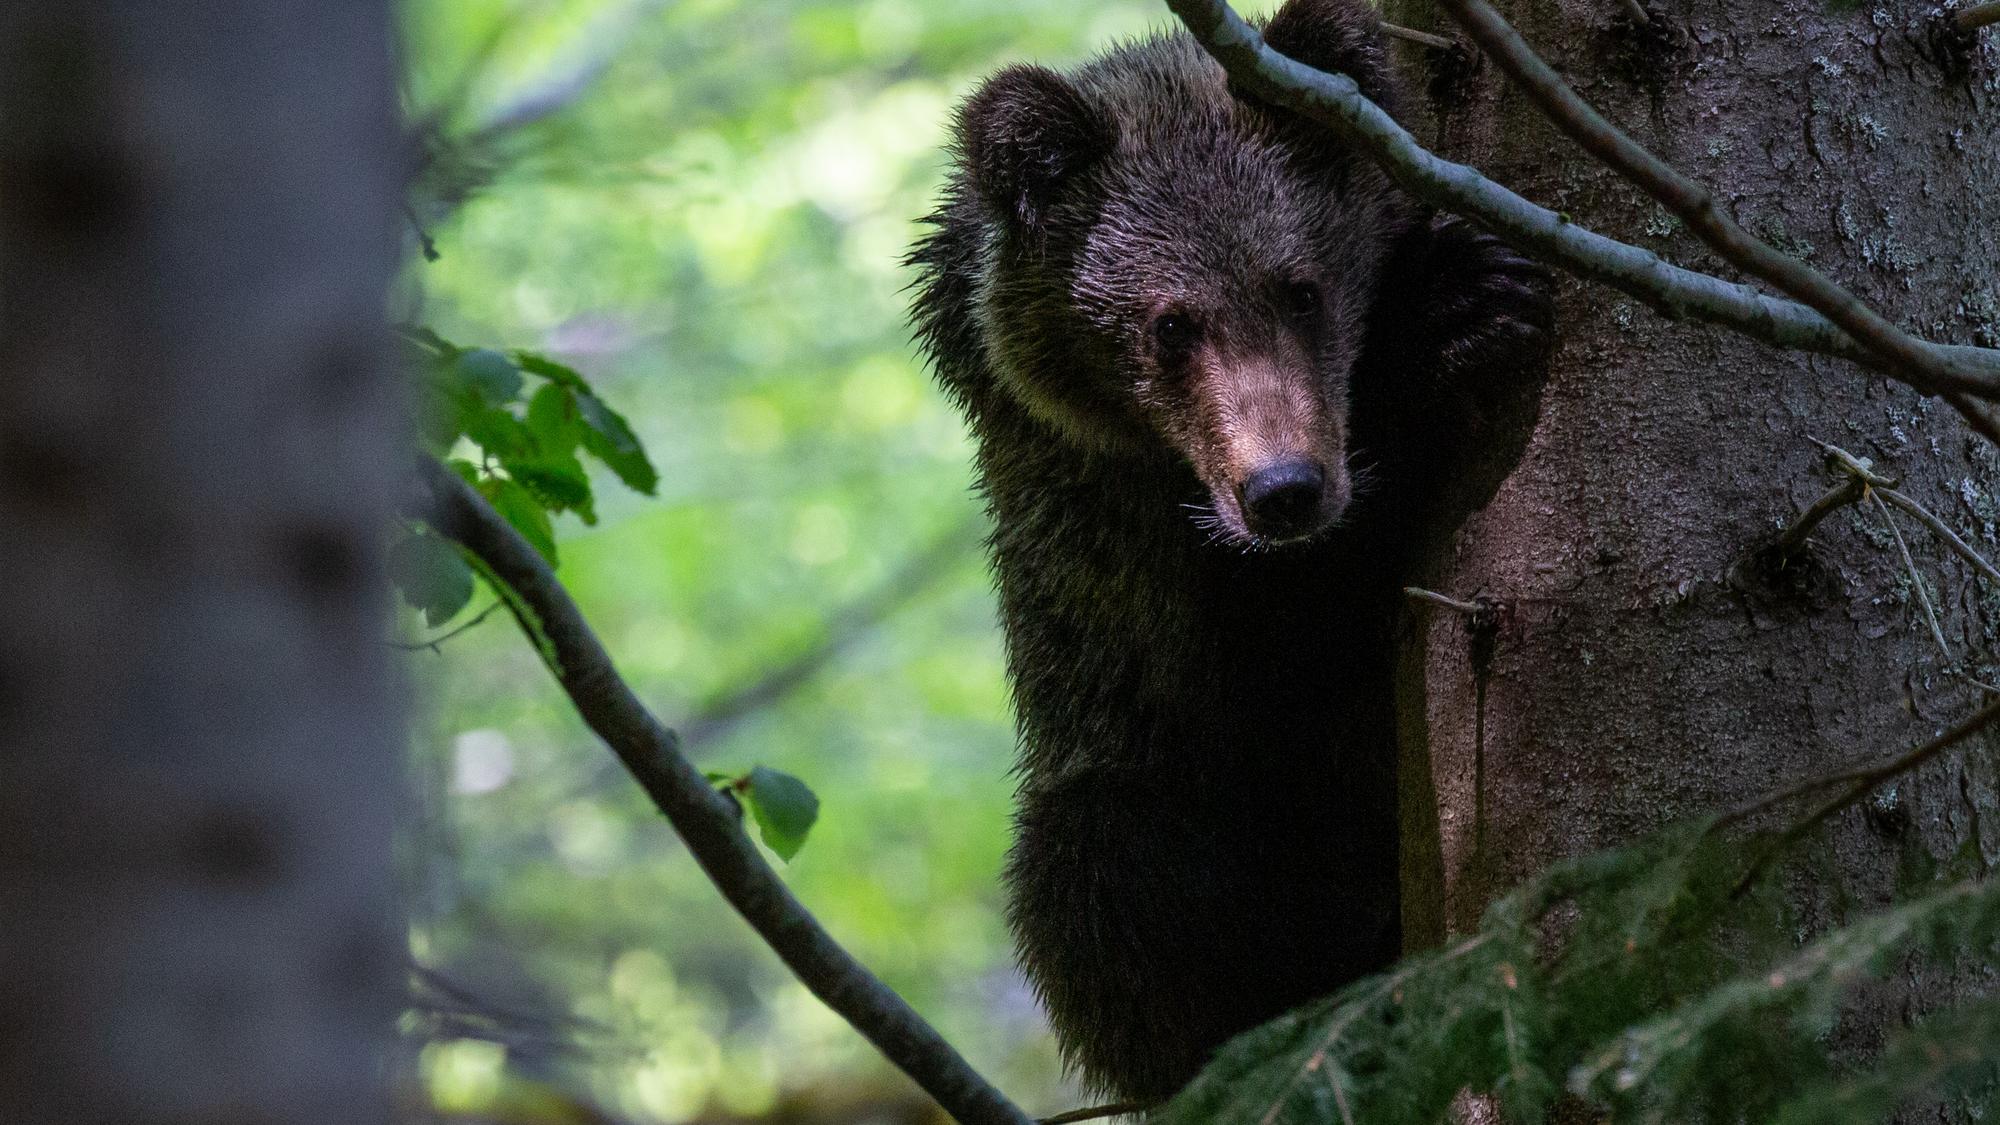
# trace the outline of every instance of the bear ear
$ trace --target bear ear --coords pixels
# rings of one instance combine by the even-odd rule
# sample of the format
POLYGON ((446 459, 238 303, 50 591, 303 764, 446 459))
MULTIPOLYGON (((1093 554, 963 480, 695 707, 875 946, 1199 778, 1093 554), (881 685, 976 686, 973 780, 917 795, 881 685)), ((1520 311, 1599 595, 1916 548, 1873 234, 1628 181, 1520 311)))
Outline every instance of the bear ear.
POLYGON ((1263 38, 1274 51, 1319 70, 1345 74, 1354 79, 1369 99, 1393 111, 1396 94, 1395 80, 1385 53, 1379 14, 1363 0, 1287 0, 1263 29, 1263 38))
POLYGON ((986 81, 963 105, 958 124, 960 147, 977 193, 993 211, 1031 230, 1039 229, 1049 207, 1066 184, 1112 150, 1117 138, 1111 119, 1065 78, 1043 67, 1018 65, 1001 70, 986 81))

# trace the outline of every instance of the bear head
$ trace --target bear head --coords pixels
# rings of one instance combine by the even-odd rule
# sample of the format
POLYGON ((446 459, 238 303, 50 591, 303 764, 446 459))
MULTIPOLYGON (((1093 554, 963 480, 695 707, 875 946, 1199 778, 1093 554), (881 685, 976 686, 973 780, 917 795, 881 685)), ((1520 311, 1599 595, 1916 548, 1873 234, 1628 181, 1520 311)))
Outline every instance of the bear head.
MULTIPOLYGON (((1334 524, 1352 498, 1347 389, 1390 246, 1414 222, 1415 209, 1375 167, 1321 127, 1244 95, 1189 37, 1177 35, 1125 47, 1067 75, 1036 66, 1013 66, 994 75, 965 102, 956 126, 963 185, 981 209, 984 261, 974 299, 985 358, 996 383, 1062 440, 1090 453, 1115 456, 1167 451, 1185 460, 1207 493, 1205 517, 1226 541, 1258 546, 1306 539, 1334 524)), ((1291 0, 1263 30, 1273 48, 1316 67, 1348 74, 1375 100, 1389 103, 1394 93, 1374 14, 1359 0, 1291 0)))

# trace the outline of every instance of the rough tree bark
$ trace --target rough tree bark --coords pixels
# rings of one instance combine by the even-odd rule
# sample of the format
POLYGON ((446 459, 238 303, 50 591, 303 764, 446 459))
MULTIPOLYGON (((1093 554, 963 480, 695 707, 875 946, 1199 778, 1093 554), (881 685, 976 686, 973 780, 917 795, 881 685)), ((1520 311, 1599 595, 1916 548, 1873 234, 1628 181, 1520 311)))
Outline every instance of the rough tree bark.
MULTIPOLYGON (((1780 784, 1915 744, 1973 708, 1977 692, 1947 676, 1894 545, 1872 506, 1848 508, 1821 526, 1804 588, 1733 590, 1724 574, 1832 484, 1808 435, 1865 455, 1990 555, 2000 465, 1944 406, 1841 362, 1775 351, 1710 327, 1671 324, 1615 294, 1568 283, 1560 304, 1561 340, 1532 442, 1517 470, 1435 564, 1434 587, 1464 597, 1481 591, 1508 602, 1490 662, 1478 660, 1460 615, 1426 611, 1405 660, 1405 795, 1407 928, 1417 947, 1472 926, 1485 903, 1556 858, 1627 841, 1667 822, 1726 807, 1780 784)), ((1992 345, 2000 331, 2000 110, 1995 93, 2000 48, 1942 51, 1927 31, 1931 5, 1897 0, 1850 7, 1806 0, 1656 0, 1643 27, 1618 0, 1514 1, 1501 10, 1593 104, 1668 161, 1706 183, 1749 230, 1811 261, 1895 320, 1931 339, 1992 345)), ((1442 151, 1603 233, 1651 246, 1679 262, 1735 277, 1641 194, 1570 145, 1488 67, 1470 82, 1465 103, 1439 110, 1416 131, 1442 151)), ((1904 782, 1892 807, 1843 814, 1825 839, 1836 868, 1866 900, 1885 891, 1902 848, 1916 841, 1942 857, 1974 832, 1988 860, 2000 858, 2000 819, 1988 754, 1955 755, 1904 782)), ((1912 523, 1904 528, 1957 656, 1991 650, 1995 595, 1912 523)), ((1454 30, 1432 0, 1390 0, 1387 18, 1427 30, 1454 30)))
POLYGON ((388 4, 234 0, 223 4, 0 4, 0 1062, 0 1117, 10 1122, 369 1122, 389 1117, 384 1061, 402 963, 393 909, 390 827, 400 773, 378 554, 400 447, 380 322, 395 255, 398 178, 388 4))

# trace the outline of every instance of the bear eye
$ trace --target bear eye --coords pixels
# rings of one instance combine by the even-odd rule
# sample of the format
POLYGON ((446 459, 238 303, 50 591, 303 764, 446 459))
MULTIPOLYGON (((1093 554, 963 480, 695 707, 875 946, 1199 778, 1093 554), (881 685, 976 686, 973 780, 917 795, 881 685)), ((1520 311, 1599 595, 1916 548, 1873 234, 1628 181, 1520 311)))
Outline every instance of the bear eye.
POLYGON ((1200 337, 1200 327, 1189 317, 1176 313, 1168 313, 1155 318, 1151 327, 1151 332, 1156 343, 1162 351, 1171 355, 1181 355, 1191 350, 1200 337))
POLYGON ((1296 320, 1306 320, 1317 316, 1321 308, 1321 292, 1317 285, 1308 281, 1290 283, 1285 287, 1284 301, 1287 314, 1296 320))

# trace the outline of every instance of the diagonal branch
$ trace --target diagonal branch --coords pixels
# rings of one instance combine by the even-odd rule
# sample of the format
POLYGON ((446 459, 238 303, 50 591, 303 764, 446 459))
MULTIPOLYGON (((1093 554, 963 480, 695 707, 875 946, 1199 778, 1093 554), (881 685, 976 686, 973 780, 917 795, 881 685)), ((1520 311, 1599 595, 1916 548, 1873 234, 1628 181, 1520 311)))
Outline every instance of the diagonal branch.
POLYGON ((1898 376, 1922 389, 1972 389, 1953 385, 1951 367, 1923 341, 1908 335, 1819 271, 1757 239, 1719 208, 1712 191, 1679 172, 1633 140, 1577 95, 1486 0, 1445 0, 1445 9, 1559 130, 1681 219, 1704 243, 1730 263, 1821 313, 1874 355, 1879 366, 1902 373, 1898 376))
POLYGON ((1377 162, 1400 186, 1425 202, 1470 216, 1524 252, 1631 295, 1670 318, 1691 317, 1731 328, 1771 345, 1852 359, 1926 391, 1955 391, 2000 400, 2000 351, 1918 341, 1923 364, 1886 366, 1880 355, 1816 310, 1708 275, 1671 265, 1649 251, 1591 232, 1495 183, 1468 166, 1447 161, 1426 150, 1346 76, 1320 72, 1277 53, 1223 0, 1166 0, 1170 8, 1233 79, 1260 96, 1319 120, 1377 162))
POLYGON ((968 1125, 1029 1125, 1030 1119, 978 1074, 923 1018, 833 940, 770 868, 742 828, 739 811, 680 754, 677 736, 652 715, 618 674, 603 646, 544 560, 470 486, 431 457, 418 460, 414 493, 405 501, 408 514, 461 545, 503 581, 538 620, 539 633, 551 645, 559 682, 587 724, 605 741, 668 820, 721 893, 811 991, 858 1030, 957 1120, 968 1125))
POLYGON ((1793 824, 1756 855, 1731 892, 1731 898, 1740 897, 1768 867, 1772 860, 1819 824, 1863 799, 1883 783, 1908 773, 2000 720, 2000 700, 1992 701, 1951 728, 1919 746, 1877 765, 1858 767, 1832 775, 1813 778, 1730 811, 1716 822, 1717 826, 1733 822, 1792 798, 1847 782, 1846 788, 1793 824))

